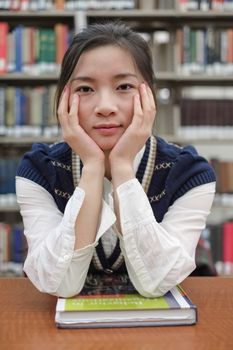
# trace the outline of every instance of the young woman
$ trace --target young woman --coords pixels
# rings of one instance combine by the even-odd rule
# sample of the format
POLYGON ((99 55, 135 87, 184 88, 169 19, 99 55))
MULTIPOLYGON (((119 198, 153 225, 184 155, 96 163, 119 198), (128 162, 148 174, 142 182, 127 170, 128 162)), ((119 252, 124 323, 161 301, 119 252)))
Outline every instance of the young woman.
POLYGON ((66 297, 78 294, 82 289, 88 273, 114 274, 127 272, 132 283, 139 293, 148 297, 155 297, 163 294, 187 277, 195 268, 195 251, 212 204, 215 190, 215 175, 207 161, 200 156, 192 146, 182 148, 166 142, 158 136, 151 136, 156 112, 154 81, 151 58, 147 44, 140 36, 122 23, 93 24, 75 36, 63 60, 57 92, 56 109, 62 132, 63 141, 49 146, 45 144, 35 144, 30 152, 26 153, 19 167, 16 178, 17 196, 23 219, 28 245, 28 253, 24 267, 26 274, 40 291, 66 297))

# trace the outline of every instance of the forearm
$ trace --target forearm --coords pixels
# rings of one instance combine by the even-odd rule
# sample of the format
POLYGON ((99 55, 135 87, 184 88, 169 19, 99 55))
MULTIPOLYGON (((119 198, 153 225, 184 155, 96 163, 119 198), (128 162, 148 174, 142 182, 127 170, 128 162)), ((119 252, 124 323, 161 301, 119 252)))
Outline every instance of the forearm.
POLYGON ((53 198, 45 189, 29 180, 22 178, 16 178, 16 186, 17 198, 24 225, 24 231, 28 244, 28 254, 24 266, 24 270, 32 282, 40 291, 50 293, 55 295, 60 287, 64 291, 63 285, 69 280, 69 271, 73 270, 72 266, 76 265, 75 269, 77 276, 72 285, 65 291, 69 294, 75 284, 76 289, 82 288, 82 277, 88 270, 94 247, 89 247, 81 252, 81 259, 74 250, 75 236, 74 232, 75 218, 81 207, 86 193, 77 187, 67 204, 64 215, 58 210, 53 198))
POLYGON ((95 240, 98 229, 102 204, 103 185, 104 173, 104 168, 101 163, 94 166, 84 166, 82 171, 82 175, 79 183, 79 187, 85 191, 85 197, 81 208, 78 214, 75 224, 75 250, 80 249, 88 245, 92 244, 95 240))
POLYGON ((119 208, 119 201, 117 193, 117 188, 122 184, 134 178, 135 178, 134 169, 133 171, 133 166, 128 163, 127 163, 123 165, 120 161, 116 161, 118 162, 113 162, 111 166, 112 181, 113 187, 114 208, 114 209, 117 220, 117 227, 120 232, 122 232, 121 227, 120 217, 119 208))
POLYGON ((120 210, 122 230, 121 243, 121 249, 123 253, 130 278, 137 290, 143 295, 153 297, 163 294, 190 274, 195 267, 195 252, 201 232, 204 229, 207 215, 209 214, 214 195, 214 183, 203 185, 195 188, 187 193, 176 201, 169 209, 162 222, 158 223, 155 218, 145 194, 135 179, 134 181, 122 185, 118 190, 120 205, 120 210))
POLYGON ((22 178, 17 178, 16 185, 17 193, 17 197, 24 224, 24 232, 26 236, 28 244, 28 254, 24 266, 24 270, 32 282, 40 291, 61 296, 70 296, 76 294, 82 289, 94 250, 99 238, 112 226, 115 221, 115 216, 109 206, 103 201, 99 228, 95 243, 77 251, 74 250, 75 238, 75 234, 74 230, 76 217, 82 206, 85 196, 84 191, 77 187, 67 204, 64 216, 58 209, 51 195, 45 189, 29 180, 22 178))

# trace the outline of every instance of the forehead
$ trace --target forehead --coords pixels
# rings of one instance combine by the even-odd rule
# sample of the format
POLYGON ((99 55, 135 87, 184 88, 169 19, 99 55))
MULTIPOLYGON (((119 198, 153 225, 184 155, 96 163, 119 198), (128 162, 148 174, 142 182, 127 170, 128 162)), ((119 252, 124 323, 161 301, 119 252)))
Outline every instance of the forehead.
POLYGON ((135 74, 139 76, 140 74, 133 58, 129 51, 117 46, 110 45, 106 45, 91 49, 81 54, 81 55, 72 75, 73 79, 76 75, 80 74, 86 76, 101 75, 105 74, 110 75, 115 75, 127 72, 128 73, 135 74))

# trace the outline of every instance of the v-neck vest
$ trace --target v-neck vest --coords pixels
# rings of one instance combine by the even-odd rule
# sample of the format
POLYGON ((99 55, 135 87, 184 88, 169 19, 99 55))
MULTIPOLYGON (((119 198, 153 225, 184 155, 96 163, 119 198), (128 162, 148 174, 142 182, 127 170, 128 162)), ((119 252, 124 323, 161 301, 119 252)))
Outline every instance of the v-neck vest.
MULTIPOLYGON (((141 184, 148 197, 151 206, 156 220, 160 223, 168 209, 174 202, 177 199, 193 188, 200 185, 215 181, 215 175, 213 170, 209 163, 202 157, 198 154, 193 146, 180 147, 174 144, 168 143, 160 137, 151 136, 148 140, 140 163, 136 173, 136 177, 141 184)), ((25 154, 20 164, 16 175, 30 179, 46 189, 53 197, 60 211, 64 212, 66 205, 74 190, 78 185, 82 170, 82 163, 80 159, 64 141, 50 145, 39 143, 33 145, 31 150, 25 154)), ((118 239, 112 254, 107 258, 104 251, 101 239, 95 250, 90 268, 90 272, 103 271, 110 274, 112 271, 125 272, 125 266, 118 239)))

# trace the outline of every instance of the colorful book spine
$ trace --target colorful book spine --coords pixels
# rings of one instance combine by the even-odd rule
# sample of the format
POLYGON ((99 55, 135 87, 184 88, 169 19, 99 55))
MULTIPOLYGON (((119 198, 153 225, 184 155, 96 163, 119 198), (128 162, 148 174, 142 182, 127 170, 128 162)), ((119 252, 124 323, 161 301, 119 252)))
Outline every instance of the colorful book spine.
POLYGON ((226 221, 222 223, 212 224, 207 226, 207 230, 209 231, 209 235, 206 239, 210 245, 213 261, 218 275, 228 275, 233 276, 233 221, 226 221))
POLYGON ((23 272, 22 267, 26 257, 27 251, 27 244, 25 236, 24 236, 22 224, 15 224, 11 225, 6 223, 0 222, 0 276, 10 275, 15 276, 22 276, 23 272))
POLYGON ((0 74, 3 74, 7 72, 7 36, 9 29, 8 23, 6 22, 0 22, 0 74))
POLYGON ((233 275, 233 222, 225 222, 223 226, 223 250, 224 270, 224 274, 227 275, 233 275))
POLYGON ((233 47, 232 43, 233 29, 230 24, 226 29, 215 25, 217 24, 210 24, 205 28, 198 28, 188 25, 184 25, 182 29, 177 30, 176 45, 178 48, 176 57, 177 65, 177 72, 185 74, 205 73, 206 75, 213 74, 231 74, 233 71, 233 47), (183 53, 179 53, 181 49, 183 53))

